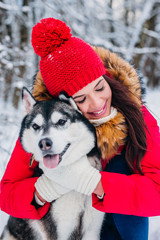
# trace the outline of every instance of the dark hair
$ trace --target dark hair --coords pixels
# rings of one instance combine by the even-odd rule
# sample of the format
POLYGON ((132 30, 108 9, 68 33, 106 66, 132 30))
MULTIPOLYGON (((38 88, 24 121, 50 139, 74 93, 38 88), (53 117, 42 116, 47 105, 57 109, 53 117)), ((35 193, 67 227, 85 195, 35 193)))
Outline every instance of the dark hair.
POLYGON ((126 121, 128 128, 127 146, 126 151, 126 161, 132 171, 135 169, 135 160, 136 162, 136 167, 139 172, 143 175, 143 173, 141 167, 141 161, 144 156, 145 153, 147 148, 146 138, 146 134, 145 129, 147 129, 147 127, 144 121, 143 115, 141 110, 141 106, 137 106, 139 105, 133 100, 132 101, 131 94, 132 94, 126 86, 117 80, 113 79, 111 79, 105 75, 104 76, 105 80, 106 80, 110 87, 112 91, 112 106, 116 108, 118 111, 122 113, 126 120, 126 121))

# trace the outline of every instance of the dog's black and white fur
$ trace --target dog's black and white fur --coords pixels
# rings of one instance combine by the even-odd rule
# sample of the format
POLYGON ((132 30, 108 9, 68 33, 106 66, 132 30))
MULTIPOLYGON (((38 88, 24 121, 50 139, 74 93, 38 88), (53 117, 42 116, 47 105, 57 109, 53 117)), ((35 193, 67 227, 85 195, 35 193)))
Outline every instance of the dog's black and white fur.
MULTIPOLYGON (((27 89, 23 89, 23 100, 27 113, 23 119, 20 134, 20 140, 25 150, 32 153, 37 162, 39 160, 39 167, 43 170, 44 174, 54 174, 52 169, 47 169, 43 163, 43 153, 39 143, 43 139, 49 139, 53 145, 48 154, 52 154, 57 153, 61 155, 61 160, 58 167, 65 166, 73 162, 82 155, 87 154, 91 165, 100 170, 100 161, 95 154, 96 144, 96 136, 94 127, 90 123, 82 114, 75 110, 73 108, 69 103, 56 99, 48 101, 36 102, 27 89)), ((2 240, 50 240, 99 240, 102 223, 103 223, 104 213, 98 211, 93 208, 91 196, 84 195, 75 191, 71 191, 54 201, 51 205, 49 212, 40 220, 19 219, 12 217, 10 217, 7 225, 2 235, 2 240)))

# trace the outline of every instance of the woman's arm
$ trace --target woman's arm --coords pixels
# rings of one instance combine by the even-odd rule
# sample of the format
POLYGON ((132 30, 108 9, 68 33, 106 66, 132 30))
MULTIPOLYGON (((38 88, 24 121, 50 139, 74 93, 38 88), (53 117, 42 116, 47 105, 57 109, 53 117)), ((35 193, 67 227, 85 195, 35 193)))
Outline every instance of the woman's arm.
POLYGON ((45 215, 49 208, 50 204, 46 203, 44 206, 37 209, 35 207, 32 203, 34 197, 35 187, 34 185, 37 180, 38 179, 32 176, 37 165, 35 161, 31 167, 29 166, 31 155, 25 152, 18 138, 10 160, 8 164, 5 172, 0 184, 0 190, 1 188, 0 197, 0 206, 1 210, 15 217, 22 218, 39 219, 45 215))
POLYGON ((160 215, 160 135, 159 128, 156 121, 150 113, 144 108, 144 118, 149 130, 150 134, 146 131, 147 137, 147 151, 141 163, 142 170, 145 175, 141 175, 137 173, 128 176, 123 174, 114 173, 108 172, 101 172, 101 180, 102 184, 105 194, 104 199, 100 201, 94 193, 93 196, 93 206, 97 209, 104 212, 124 214, 142 216, 153 216, 160 215))

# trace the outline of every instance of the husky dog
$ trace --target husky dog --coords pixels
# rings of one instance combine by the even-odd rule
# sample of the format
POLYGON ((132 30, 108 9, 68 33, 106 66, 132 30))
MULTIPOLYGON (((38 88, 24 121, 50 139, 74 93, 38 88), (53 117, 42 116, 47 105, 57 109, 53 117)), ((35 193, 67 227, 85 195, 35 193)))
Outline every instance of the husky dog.
MULTIPOLYGON (((20 140, 24 149, 33 154, 35 159, 39 162, 39 167, 42 169, 43 173, 52 178, 56 173, 57 170, 74 162, 79 157, 87 154, 88 158, 86 158, 94 168, 100 169, 100 161, 98 156, 97 158, 96 135, 95 130, 91 123, 79 112, 72 107, 69 103, 59 99, 55 99, 48 101, 37 102, 26 88, 24 87, 22 97, 27 113, 22 122, 20 133, 20 140), (48 148, 43 149, 43 144, 47 145, 48 148), (56 156, 59 154, 58 163, 56 156), (47 161, 48 157, 51 161, 47 161)), ((2 239, 13 240, 80 240, 100 240, 100 233, 104 217, 104 213, 98 211, 92 207, 92 201, 91 196, 88 196, 75 191, 70 191, 57 199, 51 203, 50 209, 46 215, 40 220, 18 219, 19 218, 10 217, 7 225, 2 235, 2 239)))

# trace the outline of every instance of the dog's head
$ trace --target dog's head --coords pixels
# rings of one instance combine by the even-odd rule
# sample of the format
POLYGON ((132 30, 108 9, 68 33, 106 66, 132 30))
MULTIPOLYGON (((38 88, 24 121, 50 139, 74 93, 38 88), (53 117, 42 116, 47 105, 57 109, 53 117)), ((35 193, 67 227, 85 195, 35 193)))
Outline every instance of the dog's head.
POLYGON ((35 160, 40 162, 41 168, 53 169, 58 166, 64 166, 68 164, 72 163, 77 160, 82 156, 87 154, 95 147, 96 143, 96 137, 95 130, 91 123, 79 112, 72 107, 69 102, 64 101, 59 99, 55 99, 47 101, 43 101, 37 102, 26 88, 23 89, 22 97, 26 112, 26 114, 22 122, 20 133, 20 140, 23 147, 26 151, 33 154, 35 158, 35 160))

